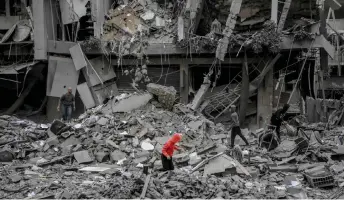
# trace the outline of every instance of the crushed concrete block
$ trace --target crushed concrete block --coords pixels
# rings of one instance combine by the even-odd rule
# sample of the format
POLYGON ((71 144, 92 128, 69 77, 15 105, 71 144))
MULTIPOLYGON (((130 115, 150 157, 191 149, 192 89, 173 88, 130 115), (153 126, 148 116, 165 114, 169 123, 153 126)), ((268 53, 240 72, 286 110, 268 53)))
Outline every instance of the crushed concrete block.
POLYGON ((133 161, 135 164, 144 163, 148 161, 148 157, 140 157, 142 158, 138 158, 133 161))
POLYGON ((46 144, 48 144, 50 146, 57 146, 59 143, 59 141, 57 137, 55 136, 56 137, 51 137, 46 140, 46 144))
POLYGON ((7 127, 9 124, 9 122, 5 120, 1 119, 0 120, 0 127, 7 127))
POLYGON ((118 161, 123 159, 126 158, 127 155, 124 153, 118 150, 114 150, 116 151, 113 151, 110 155, 112 161, 118 161))
POLYGON ((75 159, 76 159, 79 164, 88 163, 92 162, 93 160, 90 156, 87 150, 82 151, 76 152, 73 154, 75 159))
POLYGON ((64 190, 60 197, 60 199, 71 199, 72 195, 71 193, 66 190, 64 190))
POLYGON ((146 94, 138 95, 131 95, 131 96, 116 103, 117 102, 113 101, 112 110, 114 112, 129 112, 131 111, 139 108, 146 105, 153 97, 150 93, 144 93, 146 94))
POLYGON ((146 21, 154 19, 155 15, 155 13, 150 10, 147 11, 140 16, 142 19, 146 21))
POLYGON ((4 151, 0 151, 0 162, 11 162, 14 158, 14 156, 10 151, 6 150, 2 150, 4 151))
POLYGON ((157 16, 156 19, 156 26, 159 27, 165 27, 166 25, 166 21, 162 18, 157 16))
POLYGON ((98 124, 102 126, 104 126, 108 124, 109 120, 109 119, 103 117, 97 121, 97 125, 98 124))
POLYGON ((110 160, 109 153, 105 152, 97 152, 96 154, 95 152, 95 157, 98 162, 108 162, 106 161, 110 160))
POLYGON ((20 182, 22 180, 22 176, 21 176, 18 174, 12 174, 9 176, 7 177, 12 181, 10 182, 16 183, 20 182))
POLYGON ((147 85, 147 90, 158 97, 158 100, 166 109, 171 110, 173 107, 176 97, 177 92, 174 87, 168 87, 152 83, 151 83, 147 85))
POLYGON ((49 130, 53 133, 53 134, 58 135, 62 132, 60 131, 63 130, 66 126, 66 124, 65 124, 59 120, 55 120, 52 124, 49 130))
POLYGON ((72 136, 70 137, 63 142, 62 142, 60 146, 62 147, 60 148, 66 148, 68 146, 72 145, 76 145, 81 144, 81 141, 78 139, 74 137, 76 136, 72 136))
POLYGON ((203 123, 203 121, 192 121, 188 123, 188 125, 191 129, 196 130, 198 130, 203 123))

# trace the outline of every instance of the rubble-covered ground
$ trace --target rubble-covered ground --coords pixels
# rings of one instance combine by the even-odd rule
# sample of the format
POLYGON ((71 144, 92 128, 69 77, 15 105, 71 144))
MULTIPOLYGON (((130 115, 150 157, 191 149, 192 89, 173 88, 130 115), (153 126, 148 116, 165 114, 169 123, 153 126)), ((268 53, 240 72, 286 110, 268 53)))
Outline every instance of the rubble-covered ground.
MULTIPOLYGON (((238 153, 229 153, 226 148, 228 132, 222 124, 214 124, 202 115, 192 111, 186 105, 176 104, 169 110, 171 104, 167 101, 175 98, 159 98, 149 93, 123 95, 116 97, 105 105, 89 110, 73 122, 65 124, 56 120, 51 124, 40 124, 10 116, 0 116, 0 156, 1 176, 0 197, 9 199, 16 198, 122 198, 208 198, 338 198, 343 197, 342 188, 344 180, 344 164, 341 160, 344 153, 339 136, 342 132, 342 128, 334 128, 330 131, 324 131, 321 124, 306 125, 296 118, 290 124, 301 124, 309 128, 318 129, 305 131, 306 143, 300 139, 302 134, 295 136, 285 133, 283 141, 278 147, 271 151, 258 147, 258 137, 262 130, 252 131, 243 128, 243 132, 252 145, 246 146, 238 153), (170 177, 162 169, 160 158, 162 146, 174 132, 180 132, 184 134, 180 149, 173 157, 176 169, 170 177), (306 176, 313 177, 309 180, 306 176), (322 177, 319 181, 316 177, 322 177)), ((235 144, 244 144, 239 137, 235 144)))

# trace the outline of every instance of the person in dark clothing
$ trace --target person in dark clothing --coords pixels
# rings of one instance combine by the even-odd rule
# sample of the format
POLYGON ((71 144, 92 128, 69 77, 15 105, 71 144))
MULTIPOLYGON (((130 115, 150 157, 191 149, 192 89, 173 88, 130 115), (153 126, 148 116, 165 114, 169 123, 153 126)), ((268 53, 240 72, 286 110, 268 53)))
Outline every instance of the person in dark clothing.
POLYGON ((231 142, 230 144, 232 149, 234 146, 234 142, 237 135, 239 135, 246 144, 247 145, 249 145, 249 143, 242 133, 241 131, 239 119, 238 114, 236 112, 236 106, 233 105, 231 108, 231 112, 232 112, 231 116, 232 122, 231 138, 231 142))
POLYGON ((68 88, 68 92, 61 97, 58 105, 57 110, 60 111, 60 107, 62 104, 62 108, 63 120, 65 121, 69 121, 71 120, 72 110, 76 111, 75 110, 75 98, 73 94, 72 93, 72 88, 68 88))
POLYGON ((283 108, 276 111, 271 117, 271 125, 275 126, 276 128, 276 133, 279 140, 281 140, 280 132, 280 128, 282 124, 283 120, 284 117, 290 106, 289 104, 285 104, 283 108))

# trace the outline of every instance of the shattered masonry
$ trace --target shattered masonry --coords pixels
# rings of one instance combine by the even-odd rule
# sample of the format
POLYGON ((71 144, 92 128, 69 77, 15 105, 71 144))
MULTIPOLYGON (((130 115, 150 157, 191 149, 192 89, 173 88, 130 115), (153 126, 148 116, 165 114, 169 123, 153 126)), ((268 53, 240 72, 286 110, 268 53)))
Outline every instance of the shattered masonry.
POLYGON ((6 0, 0 6, 0 95, 2 99, 0 115, 0 197, 11 199, 55 199, 122 198, 179 199, 183 198, 226 199, 252 198, 271 199, 281 198, 300 199, 344 199, 344 167, 343 163, 344 147, 344 87, 342 77, 344 34, 343 26, 344 0, 309 1, 241 0, 219 0, 215 1, 197 0, 49 0, 20 1, 6 0), (162 172, 161 152, 164 144, 175 133, 183 133, 183 139, 173 157, 175 169, 172 173, 162 172), (56 108, 61 97, 70 86, 75 97, 76 108, 71 122, 61 122, 61 113, 56 108), (240 137, 234 140, 235 147, 230 149, 233 104, 238 108, 241 132, 249 143, 246 147, 240 137), (281 140, 277 138, 270 117, 277 115, 286 103, 291 107, 282 115, 281 140))

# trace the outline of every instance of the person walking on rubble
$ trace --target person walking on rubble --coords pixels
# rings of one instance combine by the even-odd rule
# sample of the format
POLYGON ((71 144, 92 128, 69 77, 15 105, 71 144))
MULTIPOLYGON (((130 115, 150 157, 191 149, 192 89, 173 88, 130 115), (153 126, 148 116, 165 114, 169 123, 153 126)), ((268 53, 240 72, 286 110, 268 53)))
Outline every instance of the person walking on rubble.
POLYGON ((164 145, 162 151, 161 158, 164 171, 170 171, 170 172, 174 170, 174 167, 172 159, 173 154, 175 150, 179 150, 179 148, 176 144, 181 141, 182 137, 182 134, 178 133, 175 133, 164 145))
POLYGON ((247 145, 249 145, 249 143, 242 133, 241 130, 240 126, 239 117, 236 111, 236 107, 237 106, 233 105, 231 107, 231 115, 232 123, 231 136, 231 140, 230 147, 233 148, 234 146, 234 142, 237 135, 239 135, 246 144, 247 145))
POLYGON ((75 112, 75 98, 73 94, 72 93, 72 88, 69 87, 67 93, 63 95, 62 96, 59 101, 59 103, 57 109, 59 111, 60 111, 60 107, 62 104, 62 108, 63 120, 69 122, 71 119, 72 111, 74 110, 75 112))
POLYGON ((271 117, 270 122, 271 120, 271 125, 275 126, 276 128, 276 133, 279 141, 281 141, 280 130, 281 124, 282 126, 283 119, 290 106, 289 104, 285 104, 282 109, 277 110, 271 117))

